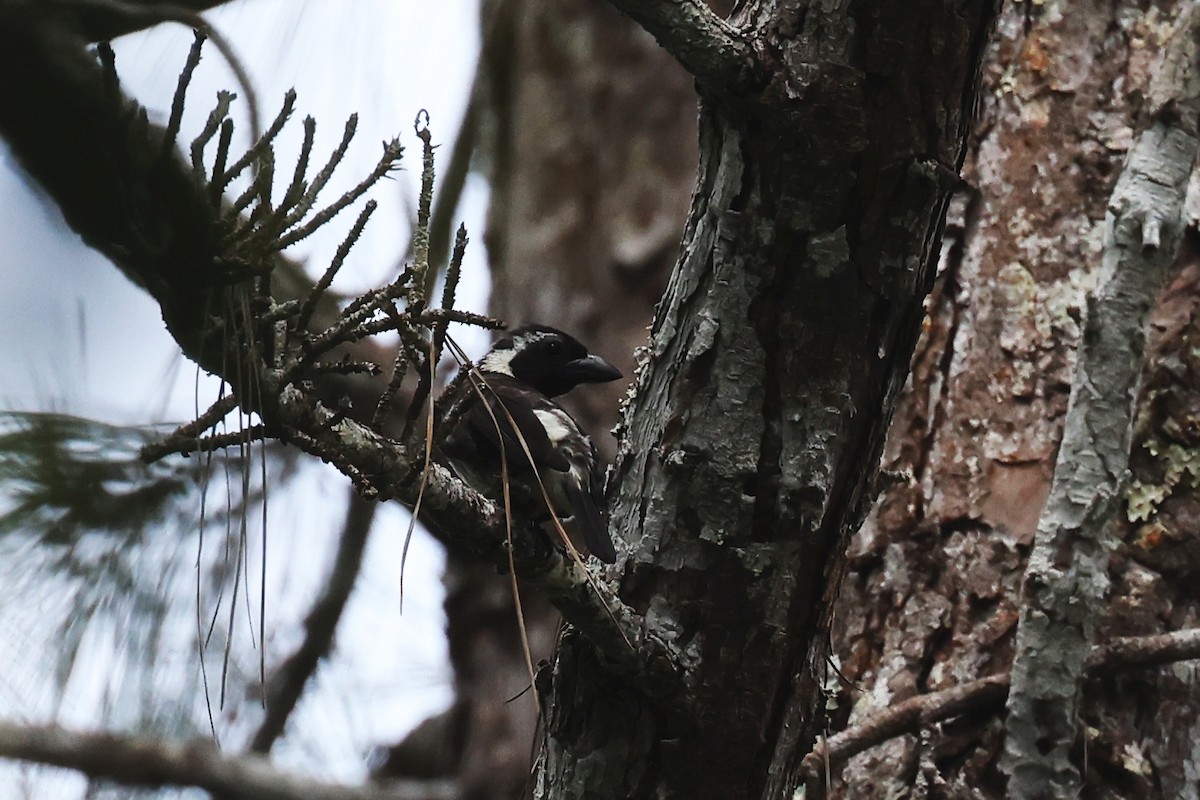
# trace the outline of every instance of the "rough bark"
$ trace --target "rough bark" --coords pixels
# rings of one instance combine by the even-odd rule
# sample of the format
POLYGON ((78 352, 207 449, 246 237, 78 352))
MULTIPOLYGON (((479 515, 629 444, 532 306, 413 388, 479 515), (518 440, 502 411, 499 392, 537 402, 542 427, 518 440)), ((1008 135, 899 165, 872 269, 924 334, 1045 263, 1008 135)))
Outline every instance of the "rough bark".
POLYGON ((1200 65, 1197 61, 1198 17, 1194 9, 1179 20, 1157 82, 1169 86, 1171 94, 1151 108, 1151 120, 1127 158, 1109 204, 1100 285, 1088 299, 1073 377, 1070 401, 1049 498, 1040 519, 1033 549, 1024 577, 1006 724, 1006 754, 1003 766, 1009 777, 1008 792, 1012 798, 1075 798, 1081 789, 1080 773, 1070 757, 1078 733, 1079 699, 1084 663, 1103 615, 1109 586, 1108 565, 1126 480, 1135 407, 1144 359, 1146 322, 1183 235, 1185 193, 1199 147, 1195 130, 1200 119, 1200 65))
MULTIPOLYGON (((985 63, 980 119, 964 172, 972 187, 956 204, 909 387, 891 432, 885 465, 913 472, 913 479, 890 486, 852 544, 849 576, 836 612, 835 643, 848 684, 840 685, 838 716, 853 723, 901 701, 1007 670, 1010 663, 1021 575, 1052 474, 1085 292, 1096 284, 1106 205, 1181 3, 1087 3, 1070 8, 1007 4, 985 63)), ((1195 574, 1190 531, 1197 505, 1190 474, 1177 458, 1194 446, 1191 422, 1197 387, 1189 349, 1196 333, 1196 268, 1188 266, 1167 290, 1151 325, 1150 362, 1131 460, 1134 478, 1120 545, 1109 568, 1113 587, 1100 637, 1142 635, 1192 626, 1198 610, 1185 576, 1195 574)), ((1089 679, 1084 688, 1082 736, 1073 755, 1087 762, 1083 797, 1195 797, 1197 700, 1194 664, 1089 679)), ((835 783, 835 797, 1002 797, 1005 785, 998 769, 1003 719, 989 715, 968 715, 886 743, 853 759, 835 783)), ((1194 245, 1185 243, 1184 263, 1195 263, 1194 245)))
POLYGON ((664 630, 688 660, 684 700, 690 719, 674 717, 613 679, 585 642, 569 636, 558 650, 539 790, 546 797, 711 796, 790 797, 819 721, 826 586, 838 579, 836 552, 872 497, 872 478, 893 401, 906 373, 939 238, 942 214, 963 151, 975 66, 990 15, 986 5, 925 3, 916 8, 860 4, 851 9, 753 7, 732 20, 758 36, 764 84, 752 95, 706 79, 700 131, 701 169, 680 259, 656 316, 648 359, 641 365, 618 458, 614 529, 628 554, 621 576, 622 597, 664 630))

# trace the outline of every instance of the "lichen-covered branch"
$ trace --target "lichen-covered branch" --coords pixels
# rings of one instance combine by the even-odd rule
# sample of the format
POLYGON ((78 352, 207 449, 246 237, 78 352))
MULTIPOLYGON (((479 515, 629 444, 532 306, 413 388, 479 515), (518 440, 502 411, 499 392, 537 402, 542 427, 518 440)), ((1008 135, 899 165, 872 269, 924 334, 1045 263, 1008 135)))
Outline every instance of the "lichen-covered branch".
POLYGON ((1034 547, 1024 578, 1008 713, 1004 768, 1009 775, 1010 798, 1075 798, 1081 787, 1080 773, 1070 756, 1077 737, 1080 683, 1108 591, 1108 565, 1127 472, 1133 412, 1143 360, 1146 322, 1166 270, 1175 257, 1182 236, 1185 189, 1198 152, 1197 123, 1200 118, 1200 67, 1196 42, 1199 14, 1194 10, 1178 23, 1167 60, 1171 92, 1158 100, 1147 129, 1138 137, 1110 199, 1101 286, 1089 299, 1072 385, 1071 398, 1050 495, 1038 524, 1034 547))
POLYGON ((226 756, 209 740, 174 743, 150 738, 115 734, 72 732, 56 725, 26 726, 0 721, 0 757, 23 760, 76 770, 92 778, 111 780, 130 787, 154 788, 170 786, 194 786, 228 800, 443 800, 459 796, 451 782, 413 782, 358 787, 337 785, 300 778, 279 771, 261 756, 226 756))
MULTIPOLYGON (((607 585, 589 579, 585 567, 556 550, 539 547, 532 536, 512 536, 513 560, 521 585, 538 590, 561 610, 565 619, 580 630, 597 649, 614 673, 621 675, 656 701, 670 706, 675 700, 686 659, 668 645, 662 634, 617 597, 607 585)), ((265 410, 288 430, 304 434, 289 440, 316 456, 343 460, 337 466, 353 479, 361 491, 381 500, 398 498, 410 505, 415 503, 422 462, 402 446, 353 419, 341 417, 290 384, 279 391, 264 393, 276 405, 265 410)), ((440 465, 432 464, 425 480, 421 519, 453 546, 463 547, 499 569, 506 569, 508 561, 504 513, 500 507, 465 486, 440 465)))

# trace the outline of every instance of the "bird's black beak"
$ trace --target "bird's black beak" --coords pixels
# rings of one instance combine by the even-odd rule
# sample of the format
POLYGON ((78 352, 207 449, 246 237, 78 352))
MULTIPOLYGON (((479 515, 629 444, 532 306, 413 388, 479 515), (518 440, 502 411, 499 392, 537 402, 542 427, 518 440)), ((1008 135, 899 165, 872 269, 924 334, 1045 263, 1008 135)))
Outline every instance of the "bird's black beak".
POLYGON ((606 360, 592 353, 585 357, 567 362, 565 368, 568 374, 579 383, 597 383, 610 382, 623 377, 622 373, 606 360))

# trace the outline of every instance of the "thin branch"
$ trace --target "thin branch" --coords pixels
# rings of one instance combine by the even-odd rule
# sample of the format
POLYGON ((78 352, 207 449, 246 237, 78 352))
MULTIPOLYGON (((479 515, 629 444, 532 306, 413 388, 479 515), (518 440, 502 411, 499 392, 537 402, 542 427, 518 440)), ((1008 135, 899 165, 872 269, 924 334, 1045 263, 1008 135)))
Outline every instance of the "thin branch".
MULTIPOLYGON (((204 151, 208 143, 220 128, 223 139, 225 136, 225 123, 229 122, 229 136, 232 136, 232 121, 227 118, 232 101, 236 99, 236 95, 230 92, 222 90, 217 92, 217 99, 216 103, 199 135, 193 140, 190 146, 190 152, 193 170, 199 178, 204 179, 205 175, 203 160, 204 151)), ((221 160, 222 156, 218 152, 218 164, 214 164, 214 181, 218 169, 223 170, 225 165, 221 160)), ((226 157, 228 144, 224 147, 226 157)))
POLYGON ((429 254, 430 232, 430 219, 435 176, 435 164, 428 112, 422 109, 418 114, 414 123, 414 131, 422 143, 422 165, 421 188, 419 196, 417 219, 412 238, 413 264, 413 272, 412 285, 408 294, 408 308, 419 310, 428 295, 425 290, 425 277, 430 271, 429 254))
POLYGON ((342 161, 355 134, 357 126, 357 114, 351 114, 344 125, 343 135, 339 143, 326 163, 313 179, 294 208, 289 211, 284 220, 284 226, 285 230, 301 220, 311 209, 321 191, 327 184, 337 167, 342 161))
MULTIPOLYGON (((467 549, 497 568, 507 568, 504 513, 492 502, 472 490, 435 462, 425 471, 420 455, 354 420, 340 417, 290 384, 277 393, 277 406, 268 413, 286 427, 288 438, 302 448, 333 463, 356 482, 367 485, 382 500, 397 498, 413 504, 422 472, 428 472, 423 495, 422 522, 440 534, 442 539, 467 549)), ((519 536, 513 540, 514 564, 523 585, 540 591, 591 642, 610 670, 642 688, 648 696, 668 707, 680 700, 680 677, 689 662, 688 657, 670 644, 670 633, 658 631, 618 597, 608 585, 592 580, 583 566, 552 548, 538 547, 532 536, 519 536)))
POLYGON ((1159 665, 1200 658, 1200 627, 1156 635, 1118 638, 1105 643, 1094 649, 1087 661, 1087 671, 1090 677, 1102 672, 1116 669, 1159 665))
POLYGON ((168 157, 174 147, 180 129, 187 91, 195 69, 200 62, 202 49, 205 38, 202 32, 194 30, 194 41, 184 66, 179 76, 175 94, 173 98, 167 129, 164 135, 158 158, 160 162, 168 157))
MULTIPOLYGON (((347 206, 359 198, 381 178, 394 169, 403 149, 397 138, 384 143, 384 150, 374 170, 356 186, 344 194, 332 204, 316 214, 305 223, 282 236, 272 247, 276 250, 282 250, 305 238, 336 215, 347 206)), ((303 208, 303 202, 296 210, 303 208)))
MULTIPOLYGON (((1010 675, 1006 673, 991 676, 948 689, 913 697, 868 718, 846 730, 818 743, 801 763, 801 774, 809 780, 823 777, 826 768, 837 769, 853 756, 903 734, 915 732, 940 721, 968 713, 987 714, 1002 713, 1009 690, 1010 675)), ((1200 627, 1158 635, 1118 638, 1093 649, 1086 663, 1089 677, 1116 670, 1161 665, 1200 658, 1200 627)))
POLYGON ((1083 782, 1071 754, 1078 736, 1080 683, 1107 596, 1109 552, 1115 546, 1114 521, 1123 504, 1134 411, 1144 359, 1145 327, 1168 266, 1174 261, 1184 229, 1183 210, 1187 184, 1200 146, 1196 128, 1200 113, 1200 11, 1191 6, 1181 19, 1164 61, 1172 93, 1155 111, 1130 154, 1110 200, 1100 286, 1089 298, 1061 443, 1050 493, 1039 521, 1033 549, 1023 580, 1002 769, 1009 775, 1008 790, 1012 800, 1068 799, 1078 797, 1083 782))
POLYGON ((292 114, 297 96, 295 89, 290 89, 285 93, 283 103, 279 112, 265 132, 260 135, 257 130, 254 131, 255 137, 253 145, 222 175, 222 183, 217 184, 223 192, 229 182, 242 173, 247 167, 261 159, 264 152, 269 148, 292 114))
POLYGON ((198 452, 205 453, 232 447, 243 447, 252 441, 261 441, 275 437, 276 431, 259 423, 236 431, 208 436, 185 438, 172 437, 161 442, 145 445, 141 451, 141 457, 147 463, 152 463, 168 455, 179 454, 186 456, 198 452))
POLYGON ((238 405, 236 396, 231 393, 222 396, 194 420, 180 426, 162 441, 144 446, 140 452, 140 458, 148 464, 172 453, 180 452, 179 446, 194 440, 204 432, 214 427, 238 405))
POLYGON ((429 227, 429 260, 433 268, 427 278, 427 291, 432 295, 432 283, 438 271, 447 260, 452 238, 451 232, 455 214, 460 204, 467 177, 471 170, 471 162, 477 146, 480 111, 483 102, 480 98, 482 80, 477 76, 473 85, 466 110, 446 166, 443 170, 442 183, 434 200, 429 227))
POLYGON ((801 763, 801 772, 808 779, 823 777, 826 768, 835 770, 855 755, 903 734, 914 732, 940 721, 969 712, 1000 713, 1009 690, 1009 674, 991 676, 948 689, 916 696, 872 716, 844 731, 820 741, 801 763))
POLYGON ((226 118, 221 121, 220 135, 214 161, 213 171, 210 186, 210 199, 214 207, 219 208, 223 196, 219 187, 224 185, 227 162, 232 140, 234 125, 232 119, 226 118))
POLYGON ((181 743, 109 733, 84 733, 69 731, 56 725, 27 726, 0 721, 0 756, 77 770, 90 777, 138 787, 195 786, 228 800, 436 800, 460 796, 452 782, 409 782, 379 786, 344 786, 302 779, 281 772, 260 756, 224 756, 211 741, 197 740, 181 743))
POLYGON ((381 367, 373 362, 360 362, 347 360, 332 362, 313 362, 304 368, 304 375, 330 374, 343 375, 356 375, 361 374, 377 376, 382 373, 381 367))
POLYGON ((296 330, 302 332, 306 330, 313 313, 324 294, 342 267, 350 250, 358 240, 370 217, 377 207, 376 201, 370 199, 364 206, 351 229, 339 246, 330 265, 310 291, 296 317, 295 326, 296 330))
POLYGON ((757 59, 750 41, 739 31, 717 15, 704 0, 610 0, 613 5, 640 25, 694 77, 713 88, 720 89, 744 90, 752 85, 757 67, 757 59))
POLYGON ((266 754, 284 730, 287 720, 301 696, 305 685, 316 670, 321 659, 329 652, 335 632, 361 568, 364 550, 378 505, 351 493, 346 517, 333 567, 322 592, 305 619, 303 641, 299 648, 274 671, 266 687, 266 714, 252 740, 251 751, 266 754))
MULTIPOLYGON (((505 325, 495 318, 464 311, 441 309, 428 309, 415 317, 402 313, 382 318, 376 318, 353 327, 339 328, 331 328, 313 338, 308 345, 309 350, 314 353, 325 352, 339 345, 358 341, 365 338, 412 325, 424 325, 437 321, 454 322, 481 327, 490 330, 502 329, 505 325)), ((349 321, 355 322, 358 318, 349 321)))

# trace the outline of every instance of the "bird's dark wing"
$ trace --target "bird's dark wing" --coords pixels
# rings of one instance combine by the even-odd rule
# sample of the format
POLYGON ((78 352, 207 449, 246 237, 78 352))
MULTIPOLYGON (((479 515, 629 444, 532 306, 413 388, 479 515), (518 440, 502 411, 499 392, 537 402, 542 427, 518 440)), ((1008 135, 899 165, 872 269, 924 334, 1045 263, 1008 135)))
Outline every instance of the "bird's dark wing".
POLYGON ((503 438, 505 455, 510 469, 517 472, 527 471, 529 458, 525 454, 526 446, 535 466, 539 471, 546 468, 564 473, 570 469, 569 461, 551 441, 543 425, 535 413, 535 407, 542 398, 538 393, 529 391, 509 380, 488 376, 488 386, 480 388, 487 400, 487 407, 476 397, 467 413, 464 421, 473 440, 481 451, 494 453, 498 464, 501 438, 503 438))
POLYGON ((583 535, 588 551, 603 562, 611 564, 616 561, 616 553, 608 533, 606 520, 596 504, 596 498, 600 496, 594 489, 575 481, 565 481, 565 487, 567 496, 574 512, 573 516, 583 535))

